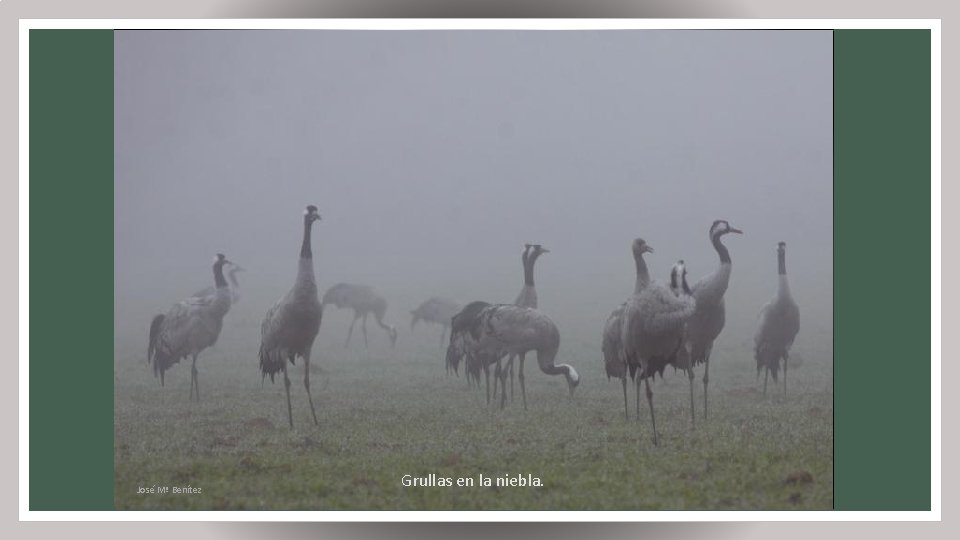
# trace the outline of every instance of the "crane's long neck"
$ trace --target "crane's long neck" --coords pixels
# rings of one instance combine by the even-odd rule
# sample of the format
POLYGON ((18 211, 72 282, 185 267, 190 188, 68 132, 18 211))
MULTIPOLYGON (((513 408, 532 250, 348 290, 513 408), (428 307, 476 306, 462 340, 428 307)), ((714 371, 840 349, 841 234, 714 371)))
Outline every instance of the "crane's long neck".
POLYGON ((634 293, 638 293, 644 289, 649 284, 650 280, 648 270, 642 254, 634 254, 636 269, 636 277, 634 293))
POLYGON ((216 289, 227 288, 228 286, 226 279, 224 277, 222 268, 224 263, 221 261, 217 261, 213 267, 213 271, 216 289))
POLYGON ((312 285, 315 289, 315 282, 311 244, 311 237, 312 221, 309 216, 304 216, 304 223, 303 238, 299 261, 297 283, 300 284, 307 284, 312 285))
POLYGON ((300 259, 312 259, 311 240, 312 221, 309 216, 304 216, 304 227, 302 244, 300 254, 300 259))
POLYGON ((524 286, 534 287, 534 266, 538 255, 534 254, 527 257, 525 256, 523 261, 524 271, 524 286))
POLYGON ((778 250, 778 298, 790 298, 790 290, 787 277, 785 255, 785 250, 778 250))
POLYGON ((728 250, 721 241, 721 233, 716 233, 711 236, 711 241, 714 247, 718 254, 720 261, 721 265, 726 264, 731 264, 731 259, 728 250))

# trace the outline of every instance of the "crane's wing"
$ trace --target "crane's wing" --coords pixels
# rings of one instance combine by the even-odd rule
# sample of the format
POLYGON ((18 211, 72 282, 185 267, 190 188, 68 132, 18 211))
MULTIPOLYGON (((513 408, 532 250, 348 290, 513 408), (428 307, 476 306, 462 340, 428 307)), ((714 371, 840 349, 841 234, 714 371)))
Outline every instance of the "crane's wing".
POLYGON ((644 315, 642 319, 645 332, 655 334, 682 329, 684 324, 694 313, 696 309, 696 302, 693 297, 684 295, 678 297, 666 288, 662 286, 649 286, 641 295, 641 310, 644 315))
POLYGON ((171 356, 178 357, 182 355, 181 351, 185 350, 188 346, 192 330, 202 323, 201 317, 203 308, 212 303, 212 297, 192 298, 176 303, 165 315, 158 339, 158 348, 171 356))

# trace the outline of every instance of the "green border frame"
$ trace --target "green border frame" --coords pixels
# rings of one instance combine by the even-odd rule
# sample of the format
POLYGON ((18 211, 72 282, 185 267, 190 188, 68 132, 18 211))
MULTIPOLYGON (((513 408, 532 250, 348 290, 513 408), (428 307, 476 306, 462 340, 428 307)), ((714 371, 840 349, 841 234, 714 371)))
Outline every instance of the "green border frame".
MULTIPOLYGON (((834 142, 835 356, 835 508, 842 510, 930 510, 930 282, 930 59, 931 33, 927 30, 839 30, 834 33, 834 142), (901 285, 904 276, 916 276, 907 288, 901 285)), ((30 314, 30 510, 113 510, 113 81, 113 30, 30 30, 30 314), (69 281, 61 275, 64 261, 75 261, 69 281)))
POLYGON ((114 447, 113 348, 113 220, 114 38, 112 30, 31 30, 29 36, 30 256, 29 510, 114 510, 113 485, 114 447), (70 268, 69 278, 62 270, 70 268))
POLYGON ((834 32, 834 286, 835 509, 843 510, 931 510, 931 283, 931 32, 927 30, 838 30, 834 32))

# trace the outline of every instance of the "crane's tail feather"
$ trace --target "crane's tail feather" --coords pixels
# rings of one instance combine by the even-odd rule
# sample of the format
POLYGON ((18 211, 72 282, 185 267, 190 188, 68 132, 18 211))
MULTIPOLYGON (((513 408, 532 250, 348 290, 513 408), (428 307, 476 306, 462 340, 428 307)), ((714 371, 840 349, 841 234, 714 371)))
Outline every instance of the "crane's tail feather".
POLYGON ((151 362, 156 349, 161 327, 165 318, 164 314, 158 314, 153 318, 150 326, 147 363, 151 362))
POLYGON ((755 350, 755 358, 757 362, 758 378, 761 370, 768 367, 774 382, 777 382, 780 365, 780 360, 786 352, 773 347, 758 346, 755 350))
POLYGON ((272 384, 275 380, 275 375, 282 370, 284 366, 285 356, 281 350, 277 349, 268 349, 261 343, 259 354, 260 366, 262 377, 269 376, 272 384))

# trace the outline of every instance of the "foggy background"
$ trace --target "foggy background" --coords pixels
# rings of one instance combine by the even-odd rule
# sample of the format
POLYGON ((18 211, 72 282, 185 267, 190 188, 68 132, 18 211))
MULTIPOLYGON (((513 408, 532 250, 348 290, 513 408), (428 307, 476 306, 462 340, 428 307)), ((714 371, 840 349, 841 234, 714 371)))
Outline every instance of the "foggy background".
MULTIPOLYGON (((665 281, 675 260, 685 259, 692 283, 718 266, 706 232, 714 219, 725 219, 746 233, 724 237, 735 266, 726 299, 727 325, 717 345, 751 344, 758 310, 776 291, 776 242, 786 241, 791 286, 802 316, 795 351, 812 346, 832 355, 832 34, 828 31, 117 31, 115 54, 115 326, 117 343, 145 351, 150 317, 212 282, 211 259, 220 251, 249 270, 240 276, 244 299, 228 313, 225 324, 243 325, 251 351, 244 364, 258 382, 256 344, 262 315, 294 282, 305 205, 316 203, 324 220, 314 226, 313 249, 320 292, 339 281, 365 282, 381 291, 390 303, 386 320, 399 328, 398 352, 414 341, 437 340, 433 332, 410 335, 408 311, 433 294, 460 301, 512 302, 522 286, 521 245, 539 242, 552 251, 538 260, 536 272, 540 309, 556 321, 561 333, 560 362, 572 362, 583 374, 601 370, 600 335, 607 314, 632 292, 635 274, 629 243, 639 235, 657 250, 645 258, 654 278, 665 281)), ((317 342, 320 347, 341 343, 353 314, 329 306, 317 342)), ((370 323, 371 347, 386 347, 384 335, 370 323)))

